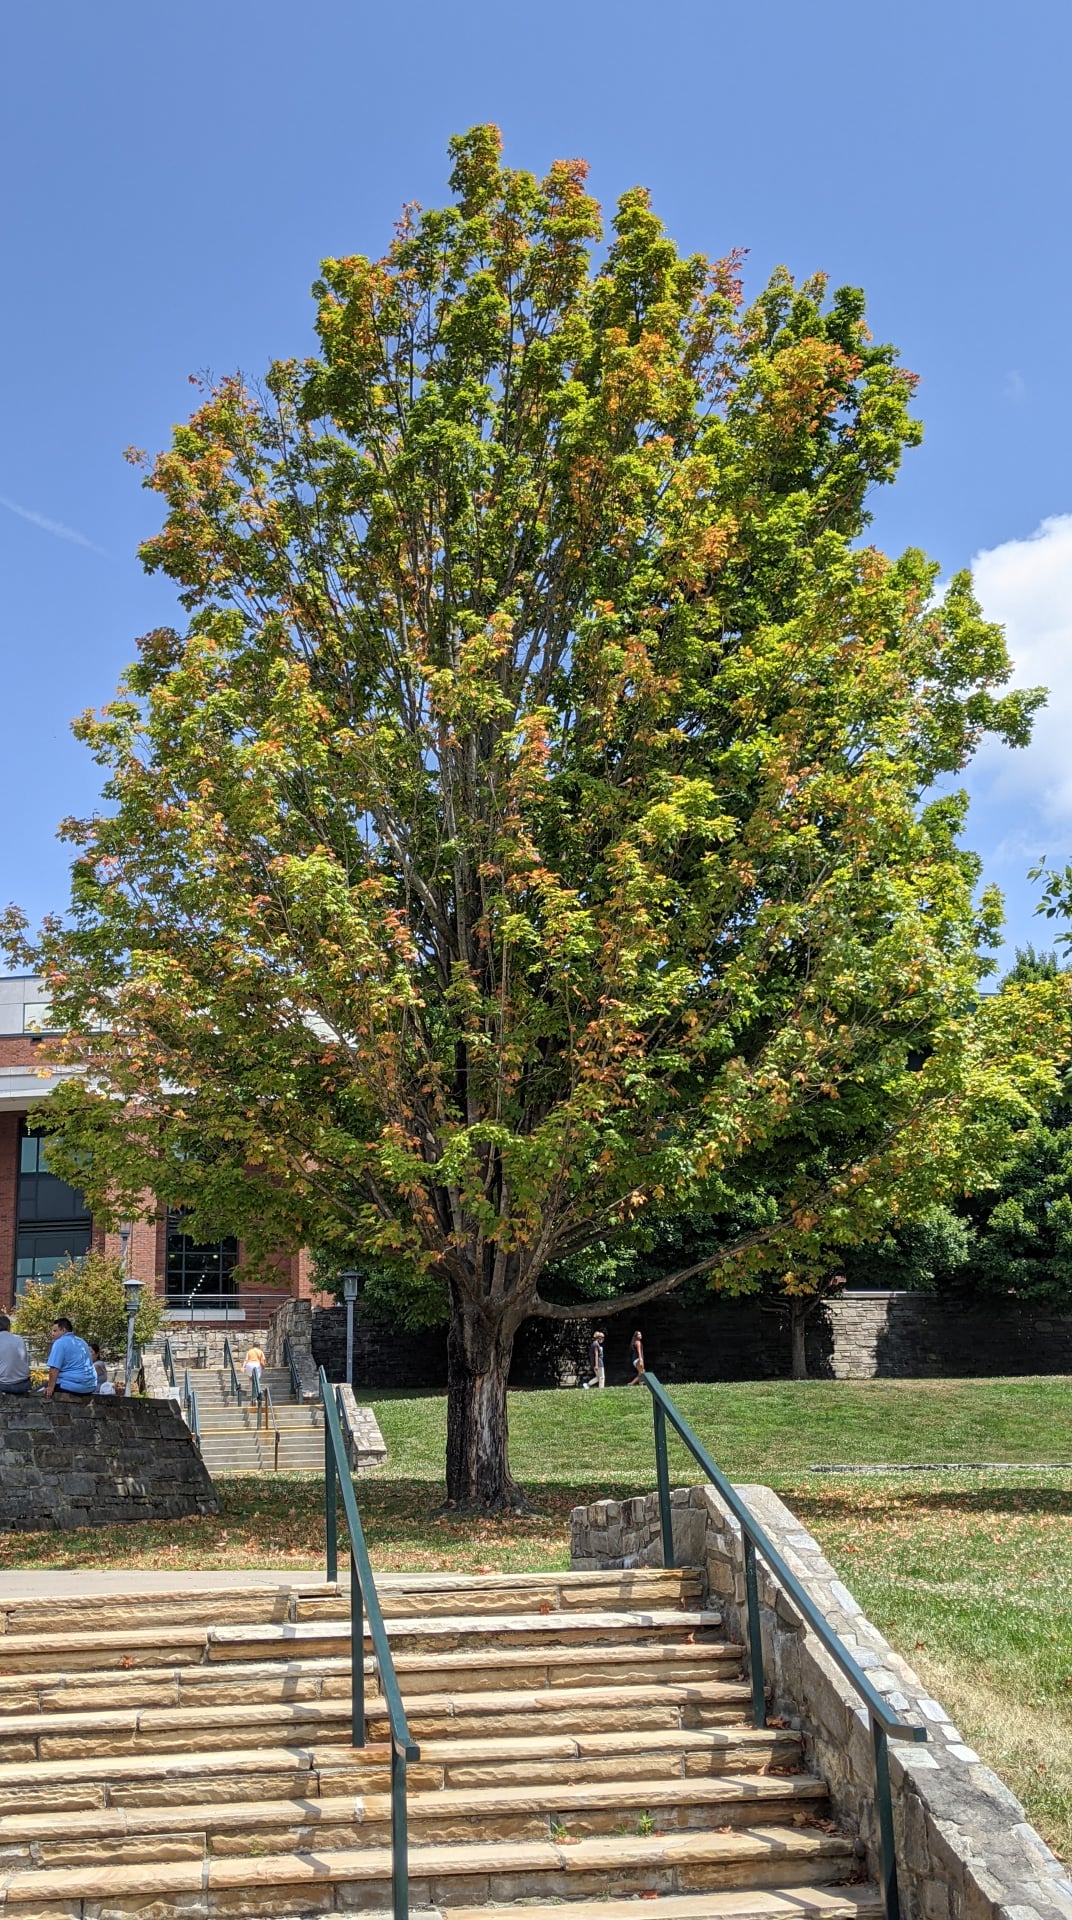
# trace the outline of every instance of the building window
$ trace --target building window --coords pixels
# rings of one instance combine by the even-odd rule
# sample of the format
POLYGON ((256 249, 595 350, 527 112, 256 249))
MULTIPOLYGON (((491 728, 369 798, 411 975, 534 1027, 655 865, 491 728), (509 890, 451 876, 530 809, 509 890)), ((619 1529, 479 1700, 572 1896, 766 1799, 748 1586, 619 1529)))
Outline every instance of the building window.
POLYGON ((19 1171, 16 1231, 16 1296, 21 1294, 30 1280, 46 1283, 54 1277, 56 1269, 70 1261, 82 1259, 90 1248, 92 1219, 83 1194, 49 1170, 46 1137, 23 1121, 20 1128, 19 1171))
POLYGON ((23 1006, 23 1032, 30 1035, 52 1034, 60 1030, 53 1024, 50 1001, 45 1000, 25 1002, 23 1006))
POLYGON ((233 1271, 238 1261, 238 1240, 228 1236, 212 1242, 201 1243, 192 1239, 184 1230, 185 1212, 180 1209, 169 1209, 167 1217, 166 1270, 166 1293, 168 1298, 188 1300, 193 1296, 231 1297, 238 1293, 233 1271))
POLYGON ((52 1280, 59 1267, 83 1259, 90 1247, 91 1229, 88 1224, 82 1227, 50 1228, 28 1231, 20 1229, 16 1237, 16 1297, 21 1296, 30 1281, 46 1284, 52 1280))

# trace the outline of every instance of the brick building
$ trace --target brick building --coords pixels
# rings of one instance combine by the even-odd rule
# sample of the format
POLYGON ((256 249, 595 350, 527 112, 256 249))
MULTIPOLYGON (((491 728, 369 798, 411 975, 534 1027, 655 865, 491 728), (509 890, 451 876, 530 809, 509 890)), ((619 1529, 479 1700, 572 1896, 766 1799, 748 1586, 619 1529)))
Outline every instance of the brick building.
MULTIPOLYGON (((97 1246, 118 1255, 124 1242, 120 1234, 97 1228, 82 1194, 52 1173, 39 1123, 41 1109, 59 1082, 59 1073, 48 1065, 49 1010, 39 980, 31 976, 0 977, 0 1311, 11 1306, 30 1279, 49 1279, 60 1264, 97 1246)), ((310 1297, 309 1262, 304 1254, 278 1258, 279 1285, 250 1284, 235 1275, 242 1254, 238 1241, 228 1237, 209 1243, 195 1242, 183 1229, 183 1216, 161 1205, 153 1218, 130 1223, 127 1251, 129 1272, 165 1296, 177 1314, 199 1320, 239 1318, 257 1323, 286 1297, 310 1297)))

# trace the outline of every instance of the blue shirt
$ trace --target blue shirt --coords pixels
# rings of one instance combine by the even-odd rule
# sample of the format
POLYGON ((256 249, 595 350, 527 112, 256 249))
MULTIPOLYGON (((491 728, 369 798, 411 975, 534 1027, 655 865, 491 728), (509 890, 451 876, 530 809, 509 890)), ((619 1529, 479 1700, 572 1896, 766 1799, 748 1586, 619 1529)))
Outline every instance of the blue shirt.
POLYGON ((48 1358, 48 1367, 59 1369, 56 1385, 66 1391, 90 1394, 96 1392, 98 1384, 95 1368, 88 1346, 79 1336, 64 1332, 53 1343, 48 1358))

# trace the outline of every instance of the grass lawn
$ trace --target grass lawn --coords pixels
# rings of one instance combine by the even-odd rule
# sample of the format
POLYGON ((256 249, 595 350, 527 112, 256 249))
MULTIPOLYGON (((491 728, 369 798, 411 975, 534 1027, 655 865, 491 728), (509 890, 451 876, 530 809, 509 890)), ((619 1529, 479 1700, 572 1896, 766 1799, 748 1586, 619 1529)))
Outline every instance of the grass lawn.
MULTIPOLYGON (((1072 1379, 1052 1378, 989 1381, 831 1382, 681 1386, 674 1397, 729 1476, 771 1484, 812 1530, 869 1614, 948 1707, 964 1735, 1007 1780, 1056 1850, 1072 1860, 1072 1471, 1032 1472, 1038 1462, 1072 1462, 1072 1379), (1001 1473, 904 1473, 888 1476, 823 1476, 815 1465, 971 1461, 1026 1463, 1001 1473)), ((374 1403, 389 1449, 388 1467, 360 1480, 361 1516, 378 1567, 495 1570, 566 1566, 570 1507, 597 1496, 631 1494, 653 1485, 650 1400, 641 1390, 622 1388, 598 1393, 524 1393, 511 1397, 512 1458, 539 1511, 531 1518, 481 1523, 439 1516, 446 1407, 441 1397, 387 1397, 374 1403)), ((322 1551, 322 1482, 314 1475, 223 1479, 219 1516, 180 1523, 57 1534, 0 1534, 0 1569, 36 1566, 229 1567, 276 1565, 285 1570, 316 1566, 322 1551)), ((698 1477, 688 1457, 672 1440, 671 1473, 675 1485, 698 1477)))

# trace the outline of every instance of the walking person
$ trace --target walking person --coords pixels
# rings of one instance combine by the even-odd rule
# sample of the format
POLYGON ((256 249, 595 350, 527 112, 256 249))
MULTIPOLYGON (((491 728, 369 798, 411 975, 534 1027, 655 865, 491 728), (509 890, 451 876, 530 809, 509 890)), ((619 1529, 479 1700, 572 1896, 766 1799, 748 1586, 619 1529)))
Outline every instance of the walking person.
POLYGON ((13 1394, 27 1394, 30 1389, 30 1365, 27 1347, 22 1337, 10 1331, 10 1318, 5 1314, 0 1314, 0 1393, 13 1394))
POLYGON ((645 1370, 643 1340, 641 1330, 636 1330, 632 1337, 630 1349, 631 1364, 634 1370, 629 1385, 636 1385, 641 1383, 645 1370))
POLYGON ((592 1368, 592 1376, 582 1382, 582 1387, 586 1389, 596 1387, 601 1389, 605 1387, 605 1355, 604 1351, 605 1335, 601 1330, 593 1334, 590 1351, 590 1364, 592 1368))
POLYGON ((261 1394, 261 1374, 267 1363, 264 1351, 255 1344, 251 1344, 247 1351, 243 1365, 243 1370, 251 1381, 251 1394, 254 1401, 259 1401, 261 1394))

